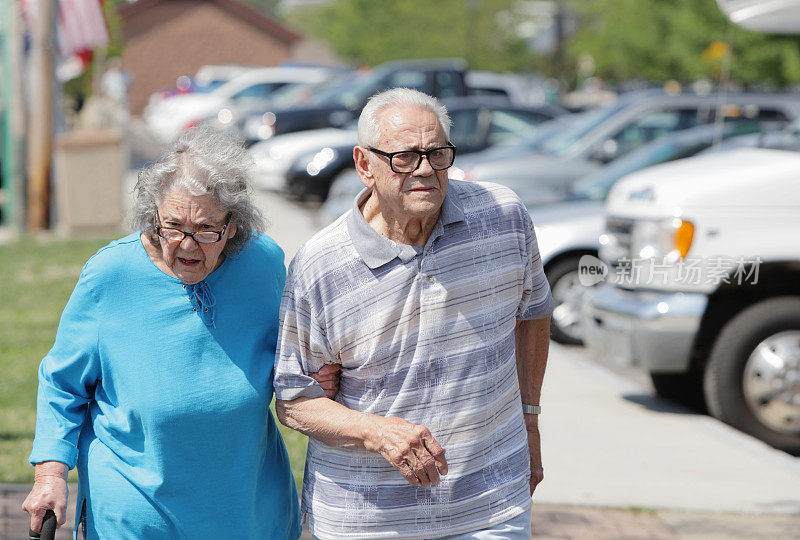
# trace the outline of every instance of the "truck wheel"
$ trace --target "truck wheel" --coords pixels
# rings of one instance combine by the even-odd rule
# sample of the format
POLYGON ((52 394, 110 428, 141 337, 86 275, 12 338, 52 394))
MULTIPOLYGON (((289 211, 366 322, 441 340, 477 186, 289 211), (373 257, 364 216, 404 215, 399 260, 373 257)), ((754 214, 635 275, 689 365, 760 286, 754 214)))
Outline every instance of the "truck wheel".
POLYGON ((715 417, 780 449, 795 455, 800 455, 800 297, 781 297, 763 301, 746 309, 725 325, 715 343, 710 356, 704 379, 704 388, 709 409, 715 417))
POLYGON ((693 410, 706 412, 706 407, 703 392, 703 374, 692 371, 686 373, 650 373, 651 378, 656 394, 661 397, 687 407, 693 410))
POLYGON ((587 290, 579 281, 578 269, 580 257, 574 256, 557 261, 545 270, 546 277, 550 285, 554 302, 554 309, 551 320, 551 337, 559 343, 571 345, 582 345, 583 325, 581 318, 582 301, 587 290))

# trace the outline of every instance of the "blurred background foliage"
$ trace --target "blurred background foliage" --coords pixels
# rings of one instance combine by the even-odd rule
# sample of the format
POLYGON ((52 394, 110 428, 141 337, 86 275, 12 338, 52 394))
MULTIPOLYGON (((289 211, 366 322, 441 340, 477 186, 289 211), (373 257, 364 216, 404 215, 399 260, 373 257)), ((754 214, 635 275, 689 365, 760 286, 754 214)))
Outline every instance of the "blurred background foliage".
POLYGON ((328 42, 342 58, 360 65, 374 66, 384 61, 407 58, 462 57, 475 69, 530 71, 535 56, 527 48, 524 40, 515 35, 511 26, 499 24, 498 14, 512 9, 515 0, 440 0, 436 2, 421 0, 390 0, 378 2, 371 0, 336 0, 320 7, 294 10, 287 18, 288 23, 306 33, 328 42))
POLYGON ((727 22, 714 0, 571 0, 567 3, 581 17, 581 27, 568 43, 569 56, 574 60, 585 54, 591 55, 595 63, 596 75, 610 82, 637 79, 660 81, 671 79, 687 81, 703 78, 717 79, 721 73, 725 48, 714 45, 727 43, 731 52, 731 79, 743 85, 783 86, 800 81, 800 38, 768 35, 746 31, 727 22))
MULTIPOLYGON (((515 0, 441 0, 435 3, 424 0, 334 0, 326 4, 294 10, 284 15, 286 22, 305 33, 328 42, 343 60, 360 65, 373 66, 385 61, 402 58, 460 57, 467 59, 471 68, 504 71, 538 72, 558 78, 568 87, 574 87, 580 79, 579 65, 591 65, 591 74, 611 83, 633 80, 660 82, 673 79, 685 82, 701 79, 719 80, 727 52, 731 51, 730 74, 733 81, 746 86, 782 87, 800 82, 800 38, 757 34, 733 26, 726 21, 714 0, 562 0, 557 3, 563 15, 575 23, 576 32, 565 31, 563 40, 552 54, 535 54, 515 31, 520 3, 515 0)), ((249 0, 255 5, 275 14, 274 2, 270 0, 249 0)))

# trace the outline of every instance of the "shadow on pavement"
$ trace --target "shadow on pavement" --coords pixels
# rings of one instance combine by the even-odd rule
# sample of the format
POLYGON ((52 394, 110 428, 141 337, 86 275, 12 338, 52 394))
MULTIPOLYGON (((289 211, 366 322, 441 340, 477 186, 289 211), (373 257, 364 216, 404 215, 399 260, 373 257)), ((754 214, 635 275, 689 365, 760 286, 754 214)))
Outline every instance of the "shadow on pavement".
POLYGON ((631 393, 620 396, 625 400, 638 405, 646 409, 654 412, 665 413, 691 415, 702 415, 703 413, 680 405, 651 394, 643 393, 631 393))

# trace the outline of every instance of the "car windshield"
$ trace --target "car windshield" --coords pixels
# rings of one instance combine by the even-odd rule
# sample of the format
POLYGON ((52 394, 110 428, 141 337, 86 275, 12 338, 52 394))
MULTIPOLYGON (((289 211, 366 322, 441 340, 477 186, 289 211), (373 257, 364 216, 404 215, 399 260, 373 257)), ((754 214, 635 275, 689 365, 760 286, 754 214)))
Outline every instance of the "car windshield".
POLYGON ((342 106, 348 108, 352 108, 356 107, 375 91, 379 85, 380 79, 380 74, 373 72, 368 74, 358 76, 354 79, 350 78, 344 81, 340 80, 319 87, 310 98, 309 106, 342 106))
POLYGON ((544 153, 560 156, 569 153, 580 140, 602 123, 622 109, 622 105, 617 105, 602 108, 588 112, 578 121, 547 140, 540 146, 539 150, 544 153))
POLYGON ((598 171, 583 178, 573 184, 571 190, 574 197, 582 199, 588 199, 598 201, 604 201, 615 182, 624 176, 646 167, 667 161, 673 158, 686 147, 673 143, 659 143, 654 145, 650 145, 621 158, 604 167, 598 171))
POLYGON ((543 144, 550 140, 558 133, 581 122, 584 117, 585 119, 587 113, 579 113, 561 116, 541 124, 536 127, 536 132, 511 146, 530 151, 535 151, 540 150, 543 144))
POLYGON ((270 96, 273 106, 277 108, 286 108, 307 106, 313 98, 315 92, 327 83, 327 81, 316 83, 303 83, 288 85, 277 90, 270 96))
POLYGON ((198 93, 208 93, 219 87, 228 81, 228 79, 222 79, 210 80, 206 79, 201 81, 194 80, 192 86, 192 91, 198 93))
MULTIPOLYGON (((707 150, 713 143, 716 130, 712 125, 697 127, 669 138, 654 141, 612 162, 601 169, 577 181, 570 186, 571 195, 577 198, 604 201, 616 181, 629 174, 644 168, 669 161, 688 157, 707 150)), ((722 141, 738 135, 758 133, 762 128, 758 122, 748 120, 726 123, 721 134, 722 141)))

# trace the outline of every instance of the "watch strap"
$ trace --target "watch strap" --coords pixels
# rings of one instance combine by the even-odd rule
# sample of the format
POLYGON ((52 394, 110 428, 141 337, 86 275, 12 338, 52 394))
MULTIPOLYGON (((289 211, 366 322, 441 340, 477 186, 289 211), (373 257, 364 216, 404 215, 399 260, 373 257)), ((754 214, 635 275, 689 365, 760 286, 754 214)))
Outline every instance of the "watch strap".
POLYGON ((537 415, 541 413, 541 406, 537 405, 530 405, 523 403, 522 405, 522 409, 524 414, 530 414, 537 415))

